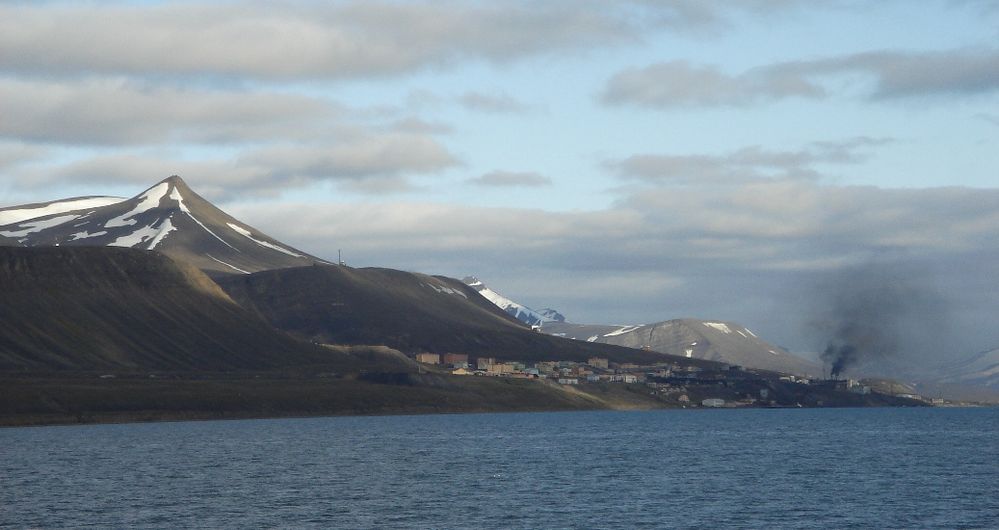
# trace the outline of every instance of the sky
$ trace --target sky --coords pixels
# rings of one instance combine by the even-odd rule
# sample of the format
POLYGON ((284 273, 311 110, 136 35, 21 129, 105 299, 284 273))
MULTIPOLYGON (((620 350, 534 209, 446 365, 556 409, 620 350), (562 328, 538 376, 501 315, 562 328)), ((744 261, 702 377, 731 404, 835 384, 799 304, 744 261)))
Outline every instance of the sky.
POLYGON ((0 2, 0 207, 84 195, 132 196, 173 173, 228 212, 270 235, 320 257, 335 258, 339 249, 351 266, 379 266, 459 277, 474 274, 495 290, 535 309, 552 307, 579 323, 643 323, 686 317, 736 321, 797 352, 822 349, 822 317, 836 294, 880 277, 920 300, 905 329, 933 330, 932 337, 906 332, 925 357, 998 348, 999 192, 999 2, 986 0, 860 1, 839 0, 403 2, 350 0, 338 2, 0 2))

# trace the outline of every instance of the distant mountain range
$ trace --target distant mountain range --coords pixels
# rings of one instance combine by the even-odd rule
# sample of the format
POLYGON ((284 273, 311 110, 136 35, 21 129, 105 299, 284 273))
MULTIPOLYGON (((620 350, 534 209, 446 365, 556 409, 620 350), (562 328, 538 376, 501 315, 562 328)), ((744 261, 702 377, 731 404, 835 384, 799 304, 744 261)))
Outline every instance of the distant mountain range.
MULTIPOLYGON (((101 196, 79 197, 0 209, 0 311, 0 370, 95 370, 109 367, 166 370, 250 370, 320 363, 361 366, 359 358, 341 358, 308 342, 388 346, 405 351, 453 352, 520 360, 585 360, 592 355, 620 362, 653 362, 664 360, 694 364, 713 361, 791 373, 821 375, 823 368, 761 339, 743 325, 717 320, 679 319, 643 325, 618 326, 573 324, 554 309, 534 310, 497 293, 473 276, 459 280, 384 269, 358 269, 335 265, 275 239, 223 212, 190 189, 182 179, 173 175, 129 199, 101 196)), ((940 368, 929 378, 936 384, 999 388, 999 350, 992 349, 940 368)))
POLYGON ((818 376, 822 374, 821 366, 793 354, 758 337, 746 327, 736 323, 690 319, 673 320, 644 325, 591 325, 570 323, 558 312, 558 320, 545 318, 545 312, 535 311, 495 292, 475 277, 466 277, 463 281, 499 307, 527 324, 540 325, 544 333, 590 343, 603 343, 653 351, 689 358, 711 360, 750 367, 796 374, 818 376))
POLYGON ((327 262, 280 242, 230 216, 191 190, 180 177, 171 176, 131 199, 108 197, 82 197, 0 209, 0 235, 10 244, 31 247, 62 246, 115 246, 158 251, 192 264, 210 274, 244 274, 264 270, 309 265, 327 262))

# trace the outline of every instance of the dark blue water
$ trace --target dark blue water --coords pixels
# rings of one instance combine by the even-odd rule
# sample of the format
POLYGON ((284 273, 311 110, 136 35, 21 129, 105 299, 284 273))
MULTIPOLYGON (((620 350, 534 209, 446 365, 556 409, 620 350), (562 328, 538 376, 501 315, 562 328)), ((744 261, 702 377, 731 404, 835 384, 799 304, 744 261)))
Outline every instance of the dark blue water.
POLYGON ((999 528, 999 409, 842 409, 838 410, 735 410, 458 415, 234 421, 0 429, 0 527, 285 527, 580 528, 735 527, 758 528, 999 528))

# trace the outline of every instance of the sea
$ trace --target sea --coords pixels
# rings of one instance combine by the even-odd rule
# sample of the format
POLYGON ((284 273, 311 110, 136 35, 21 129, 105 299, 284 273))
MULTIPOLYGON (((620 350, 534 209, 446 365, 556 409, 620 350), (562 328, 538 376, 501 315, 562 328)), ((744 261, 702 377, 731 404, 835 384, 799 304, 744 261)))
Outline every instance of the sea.
POLYGON ((0 429, 0 528, 32 528, 862 528, 999 528, 999 408, 891 408, 881 409, 681 410, 658 411, 468 414, 221 421, 16 428, 0 429))

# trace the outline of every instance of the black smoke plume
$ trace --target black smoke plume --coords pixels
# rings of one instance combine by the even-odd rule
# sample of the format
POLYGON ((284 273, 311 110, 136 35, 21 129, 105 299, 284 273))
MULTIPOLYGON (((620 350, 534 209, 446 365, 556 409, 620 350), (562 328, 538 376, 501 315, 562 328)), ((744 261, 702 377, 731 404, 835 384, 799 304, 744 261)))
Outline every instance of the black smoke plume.
POLYGON ((931 288, 928 276, 898 265, 869 265, 840 272, 824 282, 819 295, 823 315, 818 324, 826 345, 820 357, 830 368, 830 376, 839 378, 846 370, 862 365, 866 368, 886 369, 889 364, 905 363, 909 353, 917 353, 920 348, 936 342, 931 335, 935 332, 940 332, 946 311, 945 305, 931 288))

